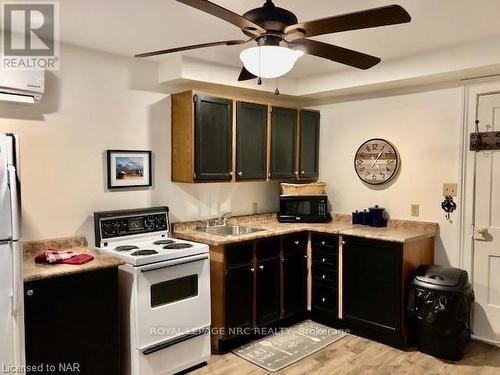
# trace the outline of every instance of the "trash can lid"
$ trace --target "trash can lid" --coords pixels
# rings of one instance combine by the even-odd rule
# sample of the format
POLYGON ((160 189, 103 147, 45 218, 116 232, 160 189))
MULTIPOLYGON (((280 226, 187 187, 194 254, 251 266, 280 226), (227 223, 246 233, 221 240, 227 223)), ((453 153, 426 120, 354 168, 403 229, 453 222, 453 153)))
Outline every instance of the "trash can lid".
POLYGON ((418 267, 416 274, 415 279, 422 283, 430 284, 438 286, 449 287, 455 287, 464 282, 463 278, 466 273, 465 271, 457 268, 449 267, 436 266, 432 265, 433 266, 418 267))

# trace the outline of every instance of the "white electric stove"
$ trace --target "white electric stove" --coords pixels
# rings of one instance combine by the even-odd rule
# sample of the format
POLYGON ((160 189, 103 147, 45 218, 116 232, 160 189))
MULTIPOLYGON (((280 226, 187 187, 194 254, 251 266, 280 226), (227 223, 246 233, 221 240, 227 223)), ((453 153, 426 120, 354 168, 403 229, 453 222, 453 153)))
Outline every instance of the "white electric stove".
POLYGON ((122 329, 122 373, 130 375, 163 375, 172 374, 200 364, 208 360, 210 353, 210 283, 209 250, 208 245, 170 238, 168 207, 156 207, 146 209, 98 212, 94 213, 96 247, 100 250, 124 260, 127 263, 119 268, 119 285, 122 329))

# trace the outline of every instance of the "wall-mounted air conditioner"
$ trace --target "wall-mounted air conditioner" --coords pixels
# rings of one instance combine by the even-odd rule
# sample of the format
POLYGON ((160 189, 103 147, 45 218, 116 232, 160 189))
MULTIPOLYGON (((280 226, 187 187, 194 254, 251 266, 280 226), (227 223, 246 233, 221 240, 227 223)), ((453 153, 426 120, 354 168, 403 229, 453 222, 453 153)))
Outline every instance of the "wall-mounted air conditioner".
POLYGON ((28 71, 6 70, 0 70, 0 101, 34 104, 40 101, 43 93, 44 93, 45 79, 45 71, 28 71))

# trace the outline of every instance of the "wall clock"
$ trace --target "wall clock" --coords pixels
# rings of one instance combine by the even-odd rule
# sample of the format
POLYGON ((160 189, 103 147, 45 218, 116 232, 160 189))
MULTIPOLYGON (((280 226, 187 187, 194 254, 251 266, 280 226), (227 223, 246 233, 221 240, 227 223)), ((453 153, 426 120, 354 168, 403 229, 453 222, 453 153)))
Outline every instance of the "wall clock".
POLYGON ((363 143, 356 152, 354 163, 355 170, 359 178, 364 182, 371 185, 380 185, 388 182, 396 176, 400 165, 400 158, 396 148, 389 141, 379 138, 373 138, 363 143))

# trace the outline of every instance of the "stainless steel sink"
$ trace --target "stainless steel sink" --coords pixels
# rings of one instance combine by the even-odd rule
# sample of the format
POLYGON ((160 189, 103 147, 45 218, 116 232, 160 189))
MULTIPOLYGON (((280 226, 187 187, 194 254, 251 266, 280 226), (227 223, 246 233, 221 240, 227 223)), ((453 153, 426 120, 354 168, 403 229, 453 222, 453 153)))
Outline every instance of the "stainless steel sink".
POLYGON ((226 225, 228 226, 203 227, 197 228, 197 230, 211 234, 223 236, 237 236, 254 233, 265 230, 257 228, 252 227, 235 225, 226 225))

